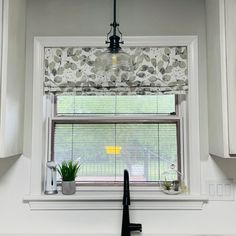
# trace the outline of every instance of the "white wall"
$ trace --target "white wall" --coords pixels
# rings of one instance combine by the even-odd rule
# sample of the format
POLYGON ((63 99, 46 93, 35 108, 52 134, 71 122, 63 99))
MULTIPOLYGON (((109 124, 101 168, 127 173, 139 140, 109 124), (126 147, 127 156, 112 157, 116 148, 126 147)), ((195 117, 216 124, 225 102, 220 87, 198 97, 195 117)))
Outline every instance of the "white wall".
MULTIPOLYGON (((27 17, 27 57, 25 95, 25 112, 24 157, 0 160, 0 233, 38 233, 67 233, 119 233, 121 226, 121 211, 30 211, 28 205, 22 203, 23 196, 29 192, 31 148, 32 74, 32 60, 33 36, 104 36, 108 30, 112 15, 112 0, 28 0, 27 17)), ((205 13, 205 0, 119 0, 118 15, 122 31, 126 36, 145 35, 199 35, 199 76, 200 92, 199 96, 200 102, 200 126, 201 148, 202 172, 206 173, 202 178, 210 179, 236 178, 236 160, 212 160, 208 158, 207 93, 206 68, 206 36, 205 13)), ((230 202, 210 202, 200 211, 185 210, 171 211, 131 211, 131 221, 142 223, 144 234, 151 233, 229 233, 236 233, 234 225, 236 216, 236 201, 230 202)))

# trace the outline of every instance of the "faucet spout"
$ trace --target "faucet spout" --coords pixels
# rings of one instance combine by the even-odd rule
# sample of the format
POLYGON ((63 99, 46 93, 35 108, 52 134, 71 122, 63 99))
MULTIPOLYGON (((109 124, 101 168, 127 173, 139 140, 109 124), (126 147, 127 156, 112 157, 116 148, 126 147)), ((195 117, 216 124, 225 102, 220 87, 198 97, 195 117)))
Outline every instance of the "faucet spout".
POLYGON ((122 225, 121 236, 131 236, 131 232, 134 231, 138 231, 142 232, 142 226, 143 225, 139 224, 130 223, 129 211, 130 199, 129 182, 129 174, 127 170, 124 170, 124 184, 123 201, 123 212, 122 225))
POLYGON ((129 183, 129 174, 127 170, 124 170, 124 184, 123 199, 123 206, 127 206, 130 205, 130 198, 129 183))

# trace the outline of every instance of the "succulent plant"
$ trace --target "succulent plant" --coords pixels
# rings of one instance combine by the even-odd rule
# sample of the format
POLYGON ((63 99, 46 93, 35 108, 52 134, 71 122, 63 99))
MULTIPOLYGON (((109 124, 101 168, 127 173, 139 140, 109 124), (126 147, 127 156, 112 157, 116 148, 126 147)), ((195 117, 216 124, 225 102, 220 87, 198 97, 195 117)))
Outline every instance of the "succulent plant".
POLYGON ((60 175, 62 179, 62 181, 74 181, 77 175, 78 171, 80 167, 80 166, 78 162, 74 162, 71 160, 67 161, 63 161, 58 167, 57 170, 60 175))
POLYGON ((165 180, 162 185, 163 189, 166 190, 170 190, 172 185, 170 181, 165 180))

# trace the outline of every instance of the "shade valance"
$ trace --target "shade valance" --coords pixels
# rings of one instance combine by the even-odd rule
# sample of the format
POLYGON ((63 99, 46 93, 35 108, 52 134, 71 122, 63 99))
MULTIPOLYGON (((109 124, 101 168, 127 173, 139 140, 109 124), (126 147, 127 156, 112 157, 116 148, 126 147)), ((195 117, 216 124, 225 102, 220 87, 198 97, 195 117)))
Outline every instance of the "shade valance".
POLYGON ((137 47, 123 48, 124 51, 131 55, 133 65, 134 69, 134 73, 127 72, 125 69, 112 74, 99 74, 96 68, 96 63, 99 63, 98 56, 104 52, 105 48, 100 48, 56 47, 46 47, 44 53, 45 62, 44 85, 44 90, 45 94, 68 95, 66 94, 81 95, 140 95, 163 94, 185 94, 188 90, 188 79, 187 46, 176 46, 174 47, 137 47))

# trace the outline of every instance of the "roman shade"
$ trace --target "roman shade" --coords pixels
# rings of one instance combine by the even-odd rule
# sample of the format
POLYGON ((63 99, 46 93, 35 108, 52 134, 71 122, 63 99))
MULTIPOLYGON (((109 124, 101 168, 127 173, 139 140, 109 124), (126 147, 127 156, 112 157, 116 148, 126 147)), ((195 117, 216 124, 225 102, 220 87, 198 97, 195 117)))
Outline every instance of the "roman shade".
POLYGON ((97 66, 99 63, 99 55, 105 51, 105 48, 52 47, 46 47, 44 50, 44 94, 67 95, 142 95, 173 94, 185 94, 188 90, 188 71, 187 50, 187 46, 172 46, 170 47, 138 47, 122 48, 125 52, 131 55, 134 70, 131 74, 125 67, 120 70, 110 74, 104 73, 98 73, 97 66))

